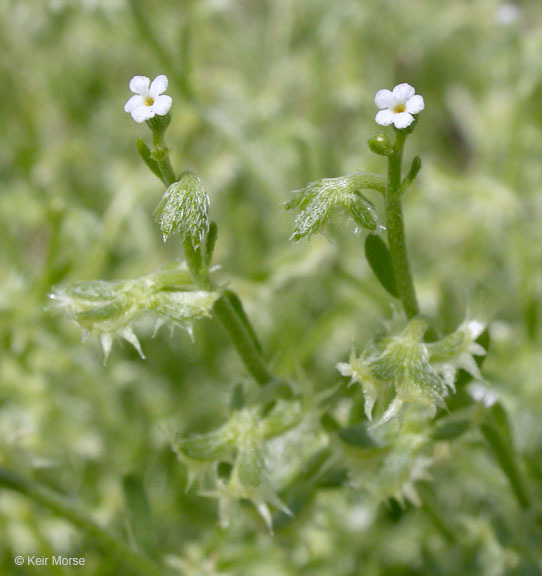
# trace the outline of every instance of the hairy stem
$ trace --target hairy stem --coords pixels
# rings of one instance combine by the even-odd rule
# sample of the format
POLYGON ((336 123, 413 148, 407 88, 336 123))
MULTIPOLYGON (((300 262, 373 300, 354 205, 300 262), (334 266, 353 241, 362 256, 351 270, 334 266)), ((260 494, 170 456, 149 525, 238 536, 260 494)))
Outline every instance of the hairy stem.
POLYGON ((385 213, 390 255, 399 296, 406 314, 409 319, 417 315, 419 311, 416 295, 408 259, 401 198, 401 177, 403 150, 407 134, 402 131, 397 131, 392 153, 388 158, 388 180, 385 195, 385 213))
POLYGON ((174 183, 177 179, 169 157, 169 152, 165 143, 163 130, 153 130, 153 143, 154 147, 152 155, 157 164, 165 184, 169 186, 174 183))
MULTIPOLYGON (((264 385, 275 378, 266 366, 260 351, 257 338, 237 296, 232 291, 228 291, 215 302, 213 309, 214 314, 226 330, 240 357, 248 370, 258 383, 264 385), (237 302, 237 307, 231 304, 237 302)), ((208 276, 207 269, 202 266, 202 259, 200 249, 194 248, 189 240, 184 240, 183 245, 186 261, 194 281, 200 288, 209 291, 215 289, 212 282, 208 276)), ((168 149, 164 146, 163 131, 153 131, 154 148, 164 152, 160 159, 156 158, 160 170, 167 185, 171 185, 176 180, 174 171, 170 161, 168 149)))
POLYGON ((214 314, 224 327, 228 334, 245 365, 251 374, 259 384, 264 385, 274 379, 273 375, 268 369, 263 360, 255 344, 254 340, 247 330, 245 325, 226 296, 222 295, 215 303, 213 307, 214 314))
POLYGON ((67 520, 80 529, 106 554, 124 567, 127 573, 137 576, 163 576, 166 572, 164 568, 125 544, 119 537, 97 523, 84 512, 69 502, 66 498, 33 480, 25 478, 3 467, 0 467, 0 487, 7 488, 26 496, 35 502, 67 520))

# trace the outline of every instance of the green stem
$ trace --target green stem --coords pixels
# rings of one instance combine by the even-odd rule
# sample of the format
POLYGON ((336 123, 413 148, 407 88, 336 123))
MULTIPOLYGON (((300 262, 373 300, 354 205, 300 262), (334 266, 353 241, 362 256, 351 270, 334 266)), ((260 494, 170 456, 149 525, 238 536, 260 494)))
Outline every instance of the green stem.
MULTIPOLYGON (((228 333, 239 355, 249 371, 260 385, 264 385, 275 378, 266 366, 259 349, 255 335, 236 295, 230 291, 230 295, 222 294, 213 307, 215 316, 222 324, 228 333), (232 302, 238 302, 239 306, 233 306, 232 302)), ((208 292, 216 289, 208 275, 207 265, 203 261, 202 247, 194 248, 190 239, 186 238, 182 241, 185 258, 195 285, 208 292)), ((158 166, 164 182, 168 186, 176 182, 176 176, 169 157, 169 151, 165 144, 164 137, 165 128, 151 126, 154 148, 152 155, 158 166)))
POLYGON ((88 535, 102 551, 120 564, 124 566, 127 572, 136 576, 164 576, 165 572, 164 568, 154 563, 148 558, 129 547, 117 536, 94 521, 85 513, 70 503, 62 496, 35 481, 20 476, 4 467, 0 467, 0 486, 14 491, 26 496, 37 503, 69 521, 88 535))
POLYGON ((216 301, 213 307, 214 314, 224 327, 228 334, 245 365, 251 374, 260 385, 265 385, 275 378, 265 364, 251 336, 228 299, 223 294, 216 301))
POLYGON ((526 485, 513 451, 504 439, 502 435, 492 426, 482 422, 481 427, 481 431, 486 441, 490 447, 501 469, 507 477, 513 492, 521 507, 525 510, 530 507, 530 499, 526 485))
POLYGON ((399 296, 406 314, 409 319, 417 315, 419 311, 416 295, 408 259, 401 199, 401 177, 403 150, 407 134, 402 131, 397 131, 392 153, 388 158, 388 180, 385 195, 385 211, 389 248, 395 278, 399 296))
MULTIPOLYGON (((265 364, 257 344, 257 339, 249 328, 250 324, 247 317, 242 315, 239 308, 232 305, 234 299, 240 302, 238 298, 233 292, 229 291, 230 295, 221 295, 215 303, 213 308, 214 314, 224 327, 243 362, 249 371, 258 383, 264 385, 275 378, 265 364)), ((216 288, 209 278, 207 271, 203 266, 202 256, 200 248, 195 249, 192 245, 190 240, 186 239, 183 243, 185 258, 192 276, 194 283, 202 289, 210 291, 216 288)), ((163 131, 153 130, 153 138, 155 149, 161 152, 160 157, 155 157, 166 184, 169 185, 176 181, 173 168, 169 158, 169 152, 163 141, 163 131)))
POLYGON ((152 130, 154 148, 152 154, 153 159, 155 160, 157 164, 163 179, 166 185, 169 186, 177 181, 174 170, 171 163, 168 149, 165 143, 163 130, 152 130))

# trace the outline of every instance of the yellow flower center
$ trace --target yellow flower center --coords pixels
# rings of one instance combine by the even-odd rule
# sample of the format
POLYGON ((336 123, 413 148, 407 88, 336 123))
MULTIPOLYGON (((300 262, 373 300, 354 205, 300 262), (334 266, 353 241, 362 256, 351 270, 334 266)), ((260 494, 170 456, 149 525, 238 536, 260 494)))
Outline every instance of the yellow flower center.
POLYGON ((393 112, 396 114, 404 112, 406 110, 406 106, 403 104, 398 104, 393 108, 393 112))
POLYGON ((151 106, 153 105, 155 100, 154 99, 152 96, 148 96, 144 98, 144 105, 147 106, 151 106))

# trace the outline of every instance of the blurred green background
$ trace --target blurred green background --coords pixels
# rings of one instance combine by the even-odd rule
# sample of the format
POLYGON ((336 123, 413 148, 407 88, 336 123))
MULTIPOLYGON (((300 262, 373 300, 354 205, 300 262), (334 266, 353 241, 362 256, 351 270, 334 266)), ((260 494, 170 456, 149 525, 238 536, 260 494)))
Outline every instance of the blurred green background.
MULTIPOLYGON (((489 386, 510 411, 516 445, 539 496, 542 483, 541 305, 542 287, 541 100, 542 10, 537 2, 390 0, 203 0, 197 1, 3 0, 0 11, 0 464, 35 478, 68 495, 117 532, 127 533, 121 479, 128 472, 145 483, 154 516, 153 530, 163 555, 185 559, 185 575, 327 576, 460 574, 540 574, 541 564, 532 556, 538 545, 499 468, 474 437, 466 440, 434 471, 440 516, 458 528, 448 540, 432 517, 411 506, 402 511, 349 488, 313 491, 305 511, 271 537, 255 512, 247 506, 229 531, 219 529, 215 502, 185 491, 186 472, 169 447, 173 434, 216 428, 227 414, 232 386, 249 379, 221 328, 209 319, 196 324, 194 343, 186 333, 162 331, 153 339, 151 327, 143 324, 138 331, 147 360, 141 360, 128 344, 115 343, 107 365, 96 341, 81 342, 80 328, 47 310, 50 287, 80 280, 122 278, 145 274, 180 255, 175 241, 164 244, 151 215, 164 189, 138 158, 134 140, 149 137, 146 125, 137 125, 123 109, 131 76, 167 74, 173 103, 168 140, 175 169, 195 169, 211 199, 211 212, 219 227, 217 279, 230 282, 243 300, 275 372, 285 378, 302 377, 320 391, 341 381, 334 365, 346 358, 354 340, 360 349, 392 313, 392 302, 373 278, 363 256, 363 239, 338 219, 323 238, 291 244, 292 216, 281 207, 289 192, 313 180, 363 169, 383 173, 385 161, 371 154, 365 144, 376 129, 374 93, 405 81, 425 98, 425 110, 407 146, 407 161, 416 153, 424 160, 421 175, 404 200, 407 235, 415 280, 424 312, 440 315, 443 330, 452 330, 463 318, 470 302, 480 302, 491 317, 492 347, 483 371, 489 386)), ((0 574, 121 574, 78 530, 20 496, 0 491, 0 574), (15 568, 14 555, 54 553, 86 557, 85 568, 15 568)))

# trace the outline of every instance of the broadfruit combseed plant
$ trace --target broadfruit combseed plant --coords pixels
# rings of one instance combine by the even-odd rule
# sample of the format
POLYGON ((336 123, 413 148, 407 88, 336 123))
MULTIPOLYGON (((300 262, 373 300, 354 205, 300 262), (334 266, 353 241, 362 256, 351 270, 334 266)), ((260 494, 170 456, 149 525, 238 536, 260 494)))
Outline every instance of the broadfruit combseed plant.
MULTIPOLYGON (((97 251, 80 279, 54 268, 57 246, 48 254, 50 268, 36 288, 47 321, 68 332, 67 317, 77 325, 84 339, 59 356, 58 373, 86 365, 94 392, 107 406, 97 415, 121 453, 129 428, 138 435, 110 471, 122 470, 120 477, 92 470, 107 465, 102 441, 91 435, 73 438, 87 453, 78 465, 55 478, 55 465, 20 456, 17 438, 0 441, 0 544, 5 567, 20 557, 30 572, 34 557, 61 554, 51 542, 30 553, 37 540, 29 535, 24 553, 16 548, 26 530, 40 532, 60 521, 56 543, 66 557, 86 557, 85 574, 108 574, 212 576, 275 575, 345 576, 399 574, 535 575, 541 571, 541 422, 524 424, 521 453, 510 408, 519 411, 517 396, 500 393, 493 381, 497 363, 485 368, 505 331, 496 303, 474 285, 458 303, 447 286, 433 287, 431 273, 418 280, 416 258, 433 240, 433 229, 416 230, 416 250, 412 249, 409 205, 423 172, 421 156, 409 154, 427 117, 435 118, 431 99, 404 81, 373 96, 376 131, 368 136, 368 150, 360 155, 370 168, 306 179, 296 191, 273 190, 282 177, 260 169, 253 149, 222 116, 198 102, 187 71, 168 86, 168 75, 131 77, 124 118, 139 130, 134 148, 150 176, 142 208, 128 207, 129 228, 145 242, 161 238, 156 267, 129 277, 93 278, 92 270, 105 270, 97 251), (199 145, 197 129, 183 142, 183 122, 191 123, 189 108, 232 141, 234 153, 245 154, 255 180, 267 186, 265 208, 292 225, 290 240, 278 257, 277 272, 260 281, 243 281, 221 261, 223 236, 240 252, 260 241, 250 210, 225 218, 219 195, 184 155, 199 145), (12 499, 28 502, 46 518, 28 530, 22 522, 8 526, 12 499), (76 477, 82 483, 103 483, 109 500, 92 510, 77 501, 76 477), (211 381, 216 388, 185 385, 183 372, 211 381), (355 310, 358 297, 374 303, 364 317, 355 310), (120 390, 104 390, 107 373, 113 374, 120 390), (87 355, 96 353, 94 342, 99 342, 103 363, 93 363, 87 355), (437 305, 427 295, 441 290, 444 297, 437 305), (232 221, 247 237, 226 231, 232 221), (288 301, 291 284, 298 290, 293 304, 288 301), (357 323, 367 323, 361 338, 357 323)), ((173 66, 167 51, 153 31, 138 1, 130 2, 135 22, 166 71, 173 66)), ((59 242, 65 207, 51 203, 52 242, 59 242)), ((535 298, 526 311, 532 342, 540 341, 535 298)), ((94 418, 75 395, 69 398, 73 417, 90 423, 94 418)), ((309 147, 298 141, 308 175, 312 173, 309 147)), ((508 27, 518 16, 509 9, 496 14, 508 27)), ((12 363, 1 372, 6 381, 20 370, 12 363)), ((107 226, 115 229, 115 209, 107 226)), ((440 210, 435 202, 425 210, 440 210)))

